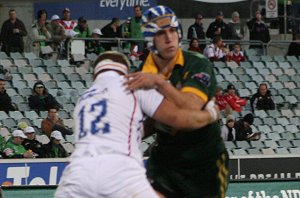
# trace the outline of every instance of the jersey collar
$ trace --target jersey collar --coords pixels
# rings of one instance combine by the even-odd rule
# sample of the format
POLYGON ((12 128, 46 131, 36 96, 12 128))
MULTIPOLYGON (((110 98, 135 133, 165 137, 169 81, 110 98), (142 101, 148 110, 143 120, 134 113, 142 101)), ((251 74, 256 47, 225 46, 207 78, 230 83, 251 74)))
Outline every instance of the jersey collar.
MULTIPOLYGON (((145 62, 143 67, 142 72, 148 73, 152 73, 157 74, 158 72, 158 68, 154 60, 152 52, 151 51, 145 62)), ((172 65, 173 69, 175 65, 179 65, 183 67, 184 65, 184 60, 183 53, 181 49, 182 48, 179 48, 177 54, 173 64, 172 65)))

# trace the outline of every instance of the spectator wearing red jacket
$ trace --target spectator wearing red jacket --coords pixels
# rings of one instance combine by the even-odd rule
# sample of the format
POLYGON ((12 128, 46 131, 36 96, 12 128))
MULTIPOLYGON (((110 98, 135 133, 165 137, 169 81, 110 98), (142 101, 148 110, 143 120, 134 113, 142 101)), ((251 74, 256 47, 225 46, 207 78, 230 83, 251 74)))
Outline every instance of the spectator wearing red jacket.
POLYGON ((229 115, 230 113, 231 115, 232 111, 240 112, 242 111, 242 107, 246 105, 247 101, 248 100, 239 97, 236 93, 236 89, 234 85, 230 84, 229 84, 227 88, 227 92, 224 95, 224 97, 227 102, 231 108, 231 112, 228 112, 229 115))

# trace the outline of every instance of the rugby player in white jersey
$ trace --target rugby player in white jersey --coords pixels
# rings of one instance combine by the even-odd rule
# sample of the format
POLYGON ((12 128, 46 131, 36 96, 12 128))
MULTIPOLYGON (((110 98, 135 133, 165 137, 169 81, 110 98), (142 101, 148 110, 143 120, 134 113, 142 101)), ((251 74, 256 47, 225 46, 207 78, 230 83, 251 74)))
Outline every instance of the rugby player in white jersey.
POLYGON ((146 177, 143 162, 142 154, 139 148, 143 134, 143 126, 144 114, 159 121, 177 128, 198 128, 208 124, 217 120, 219 113, 217 107, 211 103, 205 110, 194 111, 182 109, 176 106, 176 101, 168 99, 174 97, 172 93, 164 92, 163 87, 171 86, 166 81, 160 88, 164 98, 156 89, 131 91, 126 89, 126 78, 124 77, 128 72, 129 63, 126 57, 122 54, 115 52, 105 52, 99 56, 95 62, 94 75, 94 83, 91 88, 86 91, 78 101, 74 111, 76 143, 75 149, 70 158, 70 163, 64 171, 55 195, 56 198, 90 198, 94 197, 101 198, 148 198, 163 197, 155 192, 150 185, 146 177))

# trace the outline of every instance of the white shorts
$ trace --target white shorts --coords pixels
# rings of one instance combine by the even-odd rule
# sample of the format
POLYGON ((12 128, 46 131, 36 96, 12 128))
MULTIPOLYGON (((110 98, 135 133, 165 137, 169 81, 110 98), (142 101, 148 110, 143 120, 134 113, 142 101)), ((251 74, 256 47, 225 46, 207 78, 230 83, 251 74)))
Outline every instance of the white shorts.
POLYGON ((108 154, 106 155, 100 155, 96 157, 83 157, 79 159, 75 159, 65 168, 55 195, 56 198, 123 198, 159 198, 148 181, 145 174, 145 168, 135 160, 126 156, 113 154, 108 154))

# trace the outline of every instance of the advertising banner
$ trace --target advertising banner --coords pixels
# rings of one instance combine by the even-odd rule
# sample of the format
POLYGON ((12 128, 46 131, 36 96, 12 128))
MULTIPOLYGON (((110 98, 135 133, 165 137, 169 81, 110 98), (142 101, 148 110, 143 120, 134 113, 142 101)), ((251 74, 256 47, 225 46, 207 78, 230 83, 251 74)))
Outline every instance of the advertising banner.
POLYGON ((82 16, 89 20, 110 20, 115 17, 120 19, 124 19, 134 16, 133 6, 140 5, 144 10, 148 8, 156 5, 156 0, 88 0, 86 1, 77 1, 65 3, 56 2, 42 3, 34 3, 34 10, 36 14, 38 10, 45 9, 48 13, 48 17, 50 17, 55 14, 56 14, 62 17, 62 12, 64 8, 69 8, 71 11, 71 19, 77 19, 82 16))
POLYGON ((26 162, 24 163, 0 163, 0 184, 11 185, 57 185, 64 169, 68 162, 26 162))
POLYGON ((260 182, 240 182, 230 183, 226 194, 225 198, 299 198, 300 196, 300 181, 283 181, 273 182, 264 181, 260 182))

